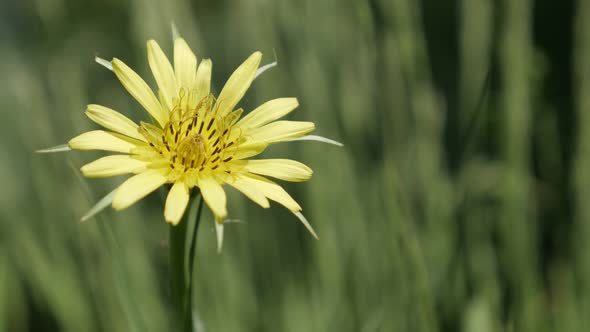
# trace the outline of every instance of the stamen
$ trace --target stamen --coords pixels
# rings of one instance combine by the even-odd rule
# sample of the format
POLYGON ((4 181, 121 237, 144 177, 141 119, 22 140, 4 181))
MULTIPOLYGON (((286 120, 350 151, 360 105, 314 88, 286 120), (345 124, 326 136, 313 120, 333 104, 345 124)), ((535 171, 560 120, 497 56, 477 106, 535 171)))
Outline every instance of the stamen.
POLYGON ((205 98, 195 107, 191 105, 192 91, 182 89, 177 100, 174 100, 175 105, 170 115, 170 119, 163 130, 157 129, 157 134, 152 141, 149 141, 149 145, 170 161, 170 168, 183 172, 188 172, 192 170, 200 172, 206 169, 214 170, 220 167, 222 162, 230 161, 233 157, 224 157, 224 149, 235 144, 237 140, 227 143, 228 133, 232 132, 232 125, 225 122, 228 118, 221 119, 216 116, 209 96, 205 98))
POLYGON ((209 131, 213 123, 214 118, 212 117, 209 121, 209 123, 206 129, 208 131, 209 131))

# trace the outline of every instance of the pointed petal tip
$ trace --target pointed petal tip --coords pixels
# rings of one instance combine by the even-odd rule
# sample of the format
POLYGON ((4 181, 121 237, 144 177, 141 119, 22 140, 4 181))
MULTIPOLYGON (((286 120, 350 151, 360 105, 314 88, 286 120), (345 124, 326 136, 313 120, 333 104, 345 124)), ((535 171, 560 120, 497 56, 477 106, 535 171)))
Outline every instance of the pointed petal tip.
POLYGON ((343 143, 330 139, 317 135, 307 135, 305 136, 293 139, 290 141, 304 141, 306 140, 311 141, 315 141, 334 145, 339 147, 343 147, 344 145, 343 143))
POLYGON ((85 222, 99 213, 112 203, 114 195, 115 195, 117 189, 115 189, 106 195, 95 204, 85 215, 81 217, 80 222, 85 222))
POLYGON ((70 148, 69 144, 62 144, 60 145, 59 145, 43 149, 40 149, 33 152, 38 153, 51 153, 62 152, 66 152, 71 150, 71 146, 70 148))
POLYGON ((105 59, 101 58, 97 56, 95 56, 95 62, 100 65, 110 70, 111 71, 113 71, 112 62, 105 59))
POLYGON ((83 223, 90 219, 93 215, 90 215, 88 212, 80 218, 79 222, 82 223, 83 223))
POLYGON ((85 215, 81 217, 79 221, 79 223, 84 223, 93 217, 93 214, 92 216, 88 215, 85 215))
POLYGON ((315 231, 314 230, 311 225, 301 212, 302 211, 296 211, 298 212, 293 212, 296 217, 300 220, 311 234, 316 240, 319 240, 319 238, 315 231))
POLYGON ((238 224, 247 222, 245 220, 237 219, 227 219, 223 222, 226 223, 234 223, 238 224))
POLYGON ((172 39, 175 41, 176 40, 182 37, 180 35, 178 29, 174 21, 172 21, 171 24, 172 39))
POLYGON ((258 68, 255 74, 254 79, 258 78, 261 75, 268 70, 276 66, 277 66, 277 61, 274 61, 274 62, 266 64, 261 67, 258 68))
POLYGON ((216 216, 215 224, 217 243, 217 253, 221 255, 223 245, 224 229, 223 220, 225 219, 218 219, 216 216))

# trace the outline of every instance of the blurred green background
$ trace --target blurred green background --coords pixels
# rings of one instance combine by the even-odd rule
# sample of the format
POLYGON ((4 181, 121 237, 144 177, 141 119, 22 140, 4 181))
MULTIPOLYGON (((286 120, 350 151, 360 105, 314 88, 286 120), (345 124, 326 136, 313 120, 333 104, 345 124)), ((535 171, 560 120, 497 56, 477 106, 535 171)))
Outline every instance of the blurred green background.
POLYGON ((83 224, 77 221, 93 204, 125 179, 82 179, 77 169, 100 154, 87 151, 38 156, 34 150, 67 142, 72 136, 97 127, 82 114, 88 102, 111 106, 138 121, 145 116, 139 105, 124 91, 113 74, 93 62, 94 56, 122 58, 154 86, 147 64, 145 41, 155 37, 170 55, 172 20, 200 58, 212 57, 214 89, 217 93, 231 72, 254 50, 262 50, 265 64, 277 57, 278 66, 257 79, 241 104, 249 111, 266 100, 286 96, 298 97, 301 105, 289 118, 316 122, 317 134, 343 141, 345 148, 310 142, 296 142, 273 147, 264 155, 294 158, 308 164, 316 171, 310 183, 287 185, 322 239, 316 242, 292 215, 277 206, 266 211, 230 190, 230 217, 245 221, 228 225, 223 254, 216 254, 212 216, 206 211, 198 236, 194 299, 202 331, 590 331, 590 23, 590 0, 553 1, 513 0, 320 0, 190 1, 126 0, 1 0, 0 5, 0 184, 0 331, 164 331, 168 329, 167 228, 162 215, 162 192, 121 213, 109 210, 83 224))

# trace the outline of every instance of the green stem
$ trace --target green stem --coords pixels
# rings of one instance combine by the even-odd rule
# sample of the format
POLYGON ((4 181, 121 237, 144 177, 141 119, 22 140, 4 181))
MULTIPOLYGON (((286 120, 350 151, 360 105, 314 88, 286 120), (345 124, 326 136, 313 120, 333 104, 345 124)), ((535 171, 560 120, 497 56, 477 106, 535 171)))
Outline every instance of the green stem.
POLYGON ((193 332, 192 309, 192 269, 196 244, 196 238, 202 207, 202 200, 199 194, 195 195, 187 217, 176 226, 169 225, 169 247, 171 294, 173 307, 172 330, 189 332, 193 332), (188 253, 186 247, 190 248, 188 253), (192 230, 191 235, 188 230, 192 230), (198 199, 199 204, 196 204, 198 199))
POLYGON ((196 251, 197 233, 201 215, 203 204, 203 199, 200 197, 198 207, 196 214, 196 218, 192 218, 195 220, 192 234, 192 238, 190 246, 189 257, 189 268, 188 272, 189 278, 188 290, 189 298, 189 308, 192 308, 192 292, 193 286, 192 288, 193 282, 193 269, 196 251))

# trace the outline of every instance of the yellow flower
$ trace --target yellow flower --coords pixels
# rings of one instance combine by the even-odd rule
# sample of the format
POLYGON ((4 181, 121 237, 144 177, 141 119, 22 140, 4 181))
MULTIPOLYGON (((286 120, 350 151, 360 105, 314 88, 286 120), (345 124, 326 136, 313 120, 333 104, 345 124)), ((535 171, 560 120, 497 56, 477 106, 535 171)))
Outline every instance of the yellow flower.
POLYGON ((312 170, 302 163, 287 159, 248 159, 261 153, 271 144, 302 139, 329 140, 306 134, 314 130, 313 122, 277 121, 299 106, 296 98, 281 98, 268 101, 242 118, 243 109, 235 107, 256 77, 262 54, 256 51, 236 69, 216 99, 210 91, 212 61, 207 58, 199 62, 183 38, 177 38, 174 43, 174 67, 170 62, 157 43, 151 39, 147 44, 148 62, 158 86, 157 96, 137 73, 116 57, 110 63, 103 60, 98 61, 113 71, 127 91, 139 102, 152 118, 154 123, 141 122, 137 124, 118 112, 100 105, 89 105, 86 112, 89 118, 106 129, 89 131, 70 140, 68 144, 71 149, 84 150, 102 150, 120 153, 101 158, 83 166, 81 170, 86 177, 107 177, 130 173, 134 174, 117 188, 112 195, 112 206, 117 210, 125 209, 163 185, 172 184, 165 203, 164 216, 167 222, 175 225, 179 223, 187 207, 191 190, 198 190, 214 214, 219 229, 227 216, 226 195, 222 185, 227 183, 264 208, 269 208, 269 200, 279 203, 295 214, 313 236, 318 237, 302 214, 300 205, 280 186, 264 176, 292 182, 306 181, 312 176, 312 170))

